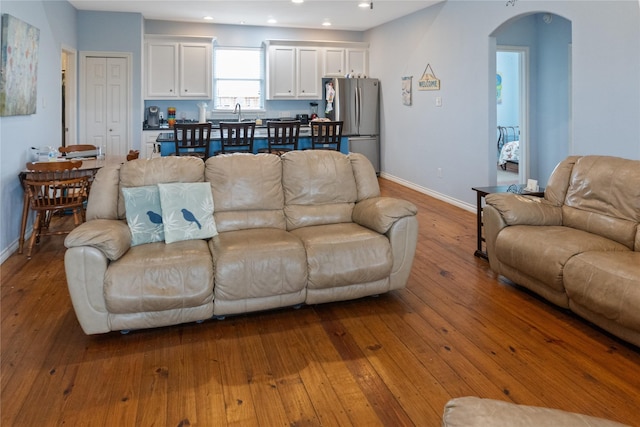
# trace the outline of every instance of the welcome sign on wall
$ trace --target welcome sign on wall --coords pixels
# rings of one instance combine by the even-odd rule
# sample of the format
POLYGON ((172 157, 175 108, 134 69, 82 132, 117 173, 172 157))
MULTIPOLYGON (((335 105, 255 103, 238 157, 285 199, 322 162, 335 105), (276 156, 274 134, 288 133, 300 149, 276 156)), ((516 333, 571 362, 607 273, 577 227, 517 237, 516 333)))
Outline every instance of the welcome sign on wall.
POLYGON ((40 33, 39 29, 8 14, 2 14, 1 21, 1 52, 0 75, 0 116, 10 116, 35 114, 37 103, 37 74, 39 39, 40 33))

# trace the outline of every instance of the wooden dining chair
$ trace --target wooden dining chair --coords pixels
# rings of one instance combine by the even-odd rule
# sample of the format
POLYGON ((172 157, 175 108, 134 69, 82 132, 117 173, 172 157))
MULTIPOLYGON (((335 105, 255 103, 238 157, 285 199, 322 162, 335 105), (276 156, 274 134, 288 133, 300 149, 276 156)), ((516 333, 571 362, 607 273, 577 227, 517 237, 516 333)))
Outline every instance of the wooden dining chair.
POLYGON ((139 150, 130 150, 126 157, 126 160, 129 161, 134 160, 139 158, 139 150))
POLYGON ((313 121, 310 123, 311 127, 311 148, 316 149, 333 150, 340 151, 343 125, 343 121, 313 121))
POLYGON ((288 151, 297 150, 298 148, 300 125, 300 121, 267 121, 267 134, 268 148, 259 150, 261 152, 266 152, 280 155, 288 151))
POLYGON ((175 155, 180 156, 194 156, 199 157, 206 161, 209 156, 210 149, 211 127, 211 123, 175 123, 174 127, 175 155))
POLYGON ((255 122, 221 122, 220 125, 221 150, 215 154, 223 154, 239 152, 244 152, 253 153, 253 149, 255 128, 255 122))
POLYGON ((78 169, 82 166, 82 161, 66 161, 62 162, 43 162, 26 164, 27 171, 23 182, 29 201, 30 209, 36 212, 32 233, 28 244, 27 257, 30 259, 34 244, 40 241, 40 237, 44 235, 54 235, 67 234, 72 230, 68 229, 50 231, 49 227, 52 215, 60 211, 71 210, 74 218, 74 226, 80 225, 84 220, 84 204, 87 199, 89 190, 89 176, 78 169))

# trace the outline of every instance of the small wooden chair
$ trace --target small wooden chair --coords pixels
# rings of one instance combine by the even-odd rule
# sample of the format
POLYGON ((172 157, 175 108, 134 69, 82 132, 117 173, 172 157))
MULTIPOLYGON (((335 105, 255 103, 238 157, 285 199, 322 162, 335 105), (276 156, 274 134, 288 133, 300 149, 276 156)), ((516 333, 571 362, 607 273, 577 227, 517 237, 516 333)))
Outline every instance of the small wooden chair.
POLYGON ((49 226, 52 215, 56 212, 67 209, 72 210, 74 218, 74 226, 77 226, 84 221, 84 203, 87 199, 89 188, 89 176, 77 169, 82 165, 82 161, 66 161, 58 162, 26 163, 27 172, 23 183, 29 199, 30 208, 36 212, 36 216, 33 227, 33 231, 29 241, 27 257, 30 258, 34 244, 39 241, 41 236, 67 234, 72 230, 64 230, 50 231, 49 226))
POLYGON ((300 121, 267 121, 267 132, 268 148, 259 150, 262 152, 266 152, 280 155, 288 151, 297 150, 298 148, 300 125, 300 121))
POLYGON ((254 136, 255 128, 255 122, 220 122, 221 150, 215 154, 235 153, 236 152, 253 153, 254 136))
POLYGON ((175 155, 180 156, 194 156, 199 157, 206 161, 209 156, 209 152, 211 132, 211 123, 185 123, 177 124, 177 122, 174 126, 175 155))
POLYGON ((343 125, 343 121, 313 121, 310 123, 311 127, 311 148, 316 149, 333 150, 340 151, 343 125))
POLYGON ((129 161, 134 160, 139 158, 139 150, 130 150, 126 157, 126 160, 129 161))

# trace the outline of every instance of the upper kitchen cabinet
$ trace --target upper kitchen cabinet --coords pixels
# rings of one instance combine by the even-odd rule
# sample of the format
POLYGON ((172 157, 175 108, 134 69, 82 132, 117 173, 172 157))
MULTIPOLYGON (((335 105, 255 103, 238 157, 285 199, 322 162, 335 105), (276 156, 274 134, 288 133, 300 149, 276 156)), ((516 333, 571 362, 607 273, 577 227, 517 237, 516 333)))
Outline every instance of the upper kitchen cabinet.
POLYGON ((349 74, 353 77, 362 77, 367 76, 368 70, 368 49, 363 49, 347 48, 346 51, 347 69, 349 74))
POLYGON ((321 99, 321 94, 320 49, 306 46, 301 47, 276 45, 270 45, 267 49, 267 99, 321 99))
POLYGON ((323 77, 343 77, 348 74, 354 77, 360 77, 367 76, 368 70, 368 49, 364 48, 355 48, 325 47, 323 53, 324 62, 323 77))
POLYGON ((145 99, 170 99, 177 98, 200 99, 212 99, 212 42, 209 38, 206 42, 201 39, 195 41, 187 40, 172 40, 165 38, 158 39, 147 39, 145 45, 146 60, 145 67, 145 99))

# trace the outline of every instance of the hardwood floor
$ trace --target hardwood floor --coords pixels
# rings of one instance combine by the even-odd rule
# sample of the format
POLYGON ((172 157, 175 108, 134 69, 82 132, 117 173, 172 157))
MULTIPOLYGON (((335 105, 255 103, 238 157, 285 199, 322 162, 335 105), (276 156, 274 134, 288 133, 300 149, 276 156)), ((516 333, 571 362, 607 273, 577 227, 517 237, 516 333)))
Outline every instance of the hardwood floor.
POLYGON ((475 215, 381 178, 382 193, 409 199, 419 207, 419 239, 416 257, 407 288, 374 298, 273 311, 165 328, 90 336, 84 335, 75 318, 65 283, 62 237, 44 238, 29 262, 24 255, 13 254, 1 267, 1 426, 219 426, 230 425, 255 426, 375 426, 439 426, 444 404, 452 397, 474 395, 531 405, 546 406, 607 418, 631 425, 640 425, 640 353, 637 348, 616 339, 584 321, 495 276, 484 259, 475 258, 475 215))

